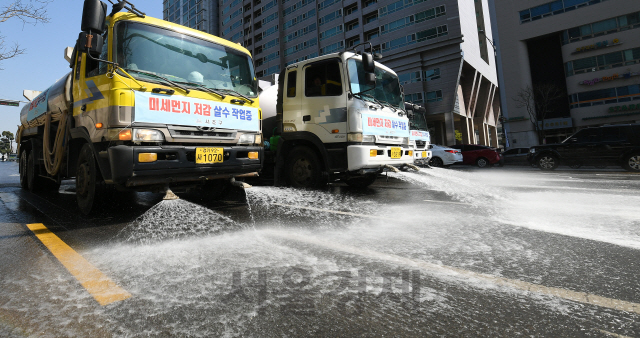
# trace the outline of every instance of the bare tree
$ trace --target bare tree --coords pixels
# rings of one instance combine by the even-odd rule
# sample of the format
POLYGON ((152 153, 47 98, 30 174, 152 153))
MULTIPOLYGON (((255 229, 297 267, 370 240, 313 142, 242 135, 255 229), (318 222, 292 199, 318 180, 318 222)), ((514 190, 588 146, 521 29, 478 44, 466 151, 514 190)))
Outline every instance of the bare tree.
MULTIPOLYGON (((4 23, 13 18, 22 21, 23 25, 30 24, 34 25, 38 23, 45 23, 49 22, 49 18, 47 15, 46 6, 53 0, 31 0, 27 1, 19 0, 15 0, 5 5, 0 8, 0 23, 4 23)), ((0 36, 0 61, 12 58, 24 53, 25 49, 20 48, 20 44, 16 42, 11 46, 7 46, 4 36, 0 36)))
POLYGON ((520 90, 513 99, 516 103, 516 108, 525 108, 525 109, 529 115, 529 119, 533 125, 538 136, 539 142, 542 144, 545 137, 544 121, 550 112, 552 112, 552 108, 555 101, 566 96, 560 87, 554 84, 537 84, 532 87, 528 86, 520 90))

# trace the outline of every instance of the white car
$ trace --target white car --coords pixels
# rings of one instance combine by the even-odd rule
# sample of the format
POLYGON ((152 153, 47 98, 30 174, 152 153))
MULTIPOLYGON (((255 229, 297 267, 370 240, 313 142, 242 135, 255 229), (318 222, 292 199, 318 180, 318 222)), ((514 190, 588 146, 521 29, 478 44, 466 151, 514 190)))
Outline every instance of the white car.
POLYGON ((451 148, 444 146, 432 144, 429 146, 432 154, 429 164, 434 167, 440 167, 447 166, 458 163, 462 163, 463 159, 463 156, 460 150, 451 148))

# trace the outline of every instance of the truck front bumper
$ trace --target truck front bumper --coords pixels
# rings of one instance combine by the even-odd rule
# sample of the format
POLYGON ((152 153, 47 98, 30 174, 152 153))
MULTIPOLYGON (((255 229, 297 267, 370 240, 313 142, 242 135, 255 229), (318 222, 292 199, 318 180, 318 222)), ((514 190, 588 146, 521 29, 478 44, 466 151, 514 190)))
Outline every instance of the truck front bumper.
POLYGON ((391 148, 396 146, 366 145, 351 145, 347 147, 348 169, 350 171, 354 171, 362 169, 371 169, 380 168, 386 165, 400 167, 406 164, 414 164, 414 157, 408 153, 413 149, 403 147, 401 158, 391 158, 391 148), (376 150, 376 156, 371 156, 371 150, 376 150))
POLYGON ((165 185, 174 183, 200 181, 236 177, 257 176, 257 172, 262 168, 263 156, 263 148, 258 146, 214 146, 223 149, 223 162, 211 164, 196 164, 195 158, 196 146, 175 146, 171 145, 151 146, 135 146, 119 145, 108 149, 109 160, 113 183, 128 187, 163 184, 165 185), (139 162, 140 153, 158 153, 158 160, 151 162, 139 162), (258 159, 248 159, 248 152, 258 152, 258 159))

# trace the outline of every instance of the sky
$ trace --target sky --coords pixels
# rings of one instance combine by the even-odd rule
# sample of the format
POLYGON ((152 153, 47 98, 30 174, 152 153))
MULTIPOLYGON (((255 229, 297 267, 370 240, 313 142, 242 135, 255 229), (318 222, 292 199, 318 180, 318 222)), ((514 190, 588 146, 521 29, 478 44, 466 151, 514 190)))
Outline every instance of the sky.
MULTIPOLYGON (((49 23, 33 25, 24 25, 20 20, 13 18, 0 24, 0 36, 4 36, 6 45, 11 46, 16 42, 26 50, 25 54, 0 62, 0 81, 0 99, 27 101, 23 96, 24 89, 43 91, 70 71, 69 64, 64 58, 64 48, 73 46, 80 32, 82 11, 84 1, 78 0, 53 0, 47 7, 47 14, 50 19, 49 23)), ((21 103, 19 107, 0 106, 0 132, 7 130, 15 134, 20 121, 19 117, 22 106, 26 103, 21 103)), ((139 10, 152 17, 162 18, 162 0, 130 0, 139 10)), ((13 0, 0 0, 0 8, 6 7, 13 0)), ((111 4, 104 0, 108 5, 108 12, 111 12, 111 4)))

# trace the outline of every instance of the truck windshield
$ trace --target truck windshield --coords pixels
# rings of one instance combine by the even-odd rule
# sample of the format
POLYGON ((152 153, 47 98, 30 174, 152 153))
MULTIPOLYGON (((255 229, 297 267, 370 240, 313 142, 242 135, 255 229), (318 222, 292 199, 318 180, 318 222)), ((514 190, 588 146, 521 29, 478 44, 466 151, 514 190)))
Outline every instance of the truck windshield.
MULTIPOLYGON (((398 76, 386 71, 380 67, 376 67, 375 71, 376 83, 375 89, 372 89, 372 86, 367 85, 365 79, 365 74, 362 62, 360 60, 350 59, 348 62, 348 67, 351 89, 354 94, 365 91, 369 95, 379 101, 390 105, 396 108, 404 109, 404 105, 399 83, 398 76)), ((364 96, 365 99, 374 100, 367 96, 364 96)))
POLYGON ((409 121, 410 123, 410 129, 415 130, 428 131, 426 120, 423 113, 415 112, 409 121))
MULTIPOLYGON (((250 56, 235 49, 173 31, 140 23, 124 21, 118 24, 116 31, 115 60, 124 69, 145 71, 164 77, 172 81, 202 85, 211 89, 233 91, 252 98, 257 96, 257 83, 255 79, 253 65, 250 56)), ((142 72, 132 72, 132 76, 142 78, 146 81, 158 81, 154 77, 142 72)))

